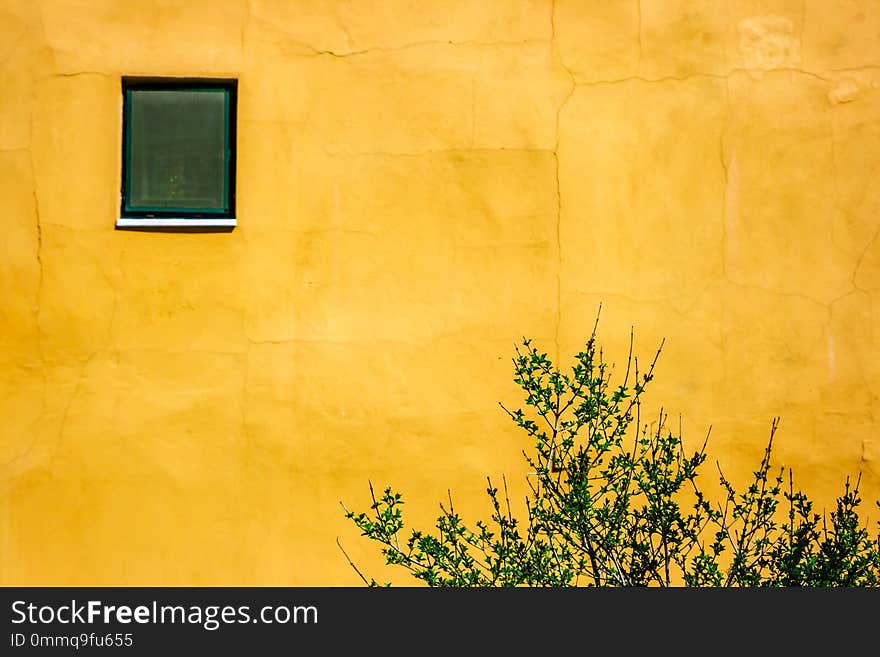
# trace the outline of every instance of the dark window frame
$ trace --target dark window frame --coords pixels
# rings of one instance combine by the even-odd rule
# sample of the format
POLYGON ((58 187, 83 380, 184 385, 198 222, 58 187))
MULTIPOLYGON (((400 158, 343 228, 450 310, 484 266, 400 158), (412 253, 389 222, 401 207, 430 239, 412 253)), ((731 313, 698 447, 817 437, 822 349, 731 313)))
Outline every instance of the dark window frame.
POLYGON ((160 78, 122 77, 123 108, 122 125, 122 167, 120 201, 120 223, 124 225, 163 225, 170 221, 175 225, 209 225, 216 220, 218 224, 234 224, 236 213, 237 107, 238 83, 237 79, 203 78, 160 78), (140 90, 185 91, 208 90, 225 92, 225 131, 226 137, 225 160, 225 207, 221 209, 205 208, 130 207, 128 196, 131 186, 131 138, 130 134, 132 101, 131 92, 140 90))

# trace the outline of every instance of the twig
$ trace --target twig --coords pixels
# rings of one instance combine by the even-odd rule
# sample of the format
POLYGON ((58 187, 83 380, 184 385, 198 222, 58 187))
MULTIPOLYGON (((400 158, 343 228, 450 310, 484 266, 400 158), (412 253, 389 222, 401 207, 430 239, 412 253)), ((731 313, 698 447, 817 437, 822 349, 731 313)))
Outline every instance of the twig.
POLYGON ((365 584, 368 586, 371 584, 357 567, 346 552, 342 546, 337 536, 336 541, 338 546, 347 560, 350 565, 355 571, 365 584))

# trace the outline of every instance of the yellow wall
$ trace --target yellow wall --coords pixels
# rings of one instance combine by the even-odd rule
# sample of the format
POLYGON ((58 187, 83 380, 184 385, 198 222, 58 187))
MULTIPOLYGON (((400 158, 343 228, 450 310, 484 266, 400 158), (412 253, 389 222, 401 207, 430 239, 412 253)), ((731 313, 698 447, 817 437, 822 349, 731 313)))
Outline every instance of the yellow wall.
POLYGON ((661 337, 667 339, 651 398, 682 418, 686 441, 699 441, 711 423, 710 455, 741 474, 756 466, 773 416, 782 416, 777 456, 819 500, 832 500, 847 475, 862 471, 865 498, 880 498, 880 275, 880 3, 841 0, 643 1, 143 0, 0 0, 0 545, 0 584, 197 584, 352 585, 359 583, 334 541, 379 579, 388 579, 371 546, 343 518, 339 502, 365 507, 367 478, 402 488, 416 520, 429 521, 448 486, 468 513, 482 512, 485 474, 521 480, 524 442, 495 403, 518 404, 509 362, 514 342, 526 334, 552 354, 571 355, 588 334, 599 302, 604 303, 600 332, 612 360, 621 360, 632 324, 638 352, 649 358, 661 337), (238 77, 239 81, 238 226, 232 233, 174 234, 114 230, 119 195, 122 75, 238 77))

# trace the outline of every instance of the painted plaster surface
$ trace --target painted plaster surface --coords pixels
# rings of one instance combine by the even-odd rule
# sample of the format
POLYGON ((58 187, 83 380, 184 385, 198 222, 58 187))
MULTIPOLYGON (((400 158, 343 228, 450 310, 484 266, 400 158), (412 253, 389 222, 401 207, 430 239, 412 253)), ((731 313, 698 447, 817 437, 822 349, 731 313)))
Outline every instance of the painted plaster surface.
POLYGON ((554 356, 575 353, 603 303, 600 332, 610 360, 623 360, 631 325, 645 360, 666 339, 650 400, 681 419, 686 442, 698 444, 711 424, 710 453, 737 479, 758 464, 772 417, 782 416, 776 456, 822 504, 834 500, 847 476, 861 472, 864 498, 880 498, 880 4, 813 0, 672 2, 476 1, 0 0, 0 366, 0 584, 347 585, 359 583, 335 542, 378 578, 387 577, 376 555, 344 518, 338 501, 365 508, 368 480, 404 490, 412 519, 428 524, 449 487, 464 515, 484 514, 484 475, 522 481, 524 442, 496 404, 519 404, 509 361, 515 341, 527 334, 554 356), (238 228, 227 234, 118 231, 122 75, 238 77, 238 228))

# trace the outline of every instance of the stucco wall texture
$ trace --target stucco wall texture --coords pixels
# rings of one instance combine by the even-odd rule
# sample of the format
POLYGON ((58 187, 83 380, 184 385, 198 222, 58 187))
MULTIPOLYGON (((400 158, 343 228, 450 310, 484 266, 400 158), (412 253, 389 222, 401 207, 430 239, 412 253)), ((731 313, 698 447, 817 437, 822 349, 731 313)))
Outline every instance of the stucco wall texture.
POLYGON ((335 543, 378 580, 394 579, 340 509, 368 506, 367 480, 401 488, 414 521, 428 525, 449 488, 466 518, 486 515, 485 475, 522 482, 526 442, 497 405, 522 402, 511 376, 513 345, 524 335, 564 362, 584 343, 601 302, 599 332, 609 359, 621 364, 633 326, 636 352, 646 361, 667 338, 647 400, 664 406, 694 446, 712 425, 705 479, 715 481, 714 459, 738 482, 758 464, 773 416, 782 416, 774 462, 794 468, 796 482, 827 505, 859 471, 872 525, 880 492, 880 238, 880 3, 820 0, 736 1, 294 0, 0 0, 0 419, 0 583, 7 585, 357 585, 360 581, 335 543), (239 80, 237 229, 224 234, 116 231, 121 167, 121 79, 123 75, 235 77, 239 80))

